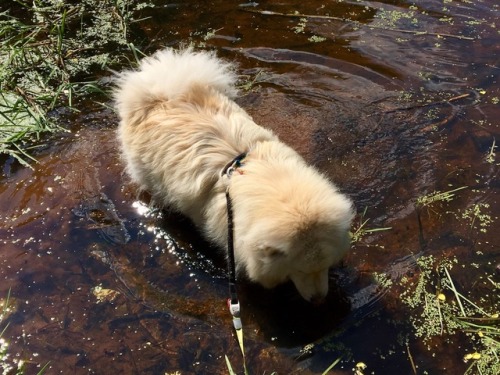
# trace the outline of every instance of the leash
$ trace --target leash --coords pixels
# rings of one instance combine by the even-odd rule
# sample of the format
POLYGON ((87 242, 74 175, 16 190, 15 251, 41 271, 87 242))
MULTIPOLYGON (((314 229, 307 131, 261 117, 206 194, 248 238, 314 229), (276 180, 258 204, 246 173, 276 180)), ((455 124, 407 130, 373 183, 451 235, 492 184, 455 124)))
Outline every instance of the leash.
POLYGON ((234 232, 233 209, 232 202, 229 191, 229 181, 234 171, 242 165, 242 160, 246 157, 247 153, 242 153, 235 158, 224 167, 221 173, 221 177, 226 176, 228 180, 225 193, 227 210, 227 220, 228 232, 227 236, 228 256, 229 297, 230 297, 227 301, 228 307, 233 319, 233 324, 243 357, 245 369, 245 357, 243 341, 243 330, 240 313, 240 304, 237 296, 236 283, 236 269, 234 249, 234 232))

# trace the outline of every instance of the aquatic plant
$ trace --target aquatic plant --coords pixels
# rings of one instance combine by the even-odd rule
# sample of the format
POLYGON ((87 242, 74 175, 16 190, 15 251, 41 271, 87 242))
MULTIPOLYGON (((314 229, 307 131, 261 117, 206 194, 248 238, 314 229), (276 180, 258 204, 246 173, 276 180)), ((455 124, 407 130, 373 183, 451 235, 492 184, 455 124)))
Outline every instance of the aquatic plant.
POLYGON ((360 219, 358 224, 356 228, 351 234, 351 242, 354 243, 360 242, 362 238, 367 235, 382 231, 386 231, 392 229, 391 227, 371 228, 365 228, 370 219, 364 219, 367 211, 367 206, 365 208, 361 215, 360 214, 360 219))
POLYGON ((420 196, 416 199, 415 206, 417 214, 420 231, 420 235, 421 243, 423 243, 423 231, 421 217, 421 212, 423 208, 426 208, 427 213, 430 217, 432 211, 435 215, 439 212, 435 210, 435 206, 444 204, 448 203, 454 200, 457 192, 467 188, 467 186, 463 186, 458 188, 445 191, 434 191, 428 194, 420 196))
POLYGON ((470 221, 470 228, 479 229, 479 232, 486 233, 488 228, 494 221, 493 217, 487 212, 491 206, 487 203, 475 203, 470 207, 464 210, 461 216, 463 220, 464 219, 470 221))
POLYGON ((495 164, 496 157, 496 153, 495 151, 497 147, 496 144, 496 140, 494 139, 489 151, 485 158, 486 162, 490 163, 491 164, 495 164))
MULTIPOLYGON (((431 349, 434 338, 441 336, 443 340, 449 341, 452 336, 459 334, 464 334, 473 350, 463 354, 464 361, 471 363, 465 374, 479 373, 485 375, 492 375, 500 373, 500 326, 499 311, 490 310, 495 307, 481 307, 481 301, 474 301, 472 297, 468 297, 457 288, 450 272, 458 263, 457 259, 439 260, 430 255, 421 257, 417 261, 420 273, 416 281, 411 282, 406 278, 401 279, 401 284, 405 287, 405 291, 401 294, 401 301, 413 311, 410 320, 414 329, 414 335, 431 349)), ((500 284, 493 282, 491 278, 487 277, 493 294, 497 296, 500 289, 500 284)))
POLYGON ((128 36, 130 24, 136 21, 133 16, 135 11, 146 5, 137 1, 109 0, 97 2, 90 0, 75 2, 56 0, 36 0, 31 3, 17 0, 18 6, 32 18, 28 21, 19 19, 11 15, 9 10, 0 13, 0 153, 8 154, 24 165, 29 165, 33 158, 28 154, 35 141, 40 140, 42 134, 57 132, 63 130, 53 112, 57 108, 64 107, 75 110, 75 99, 97 91, 102 92, 100 83, 88 77, 97 70, 101 70, 123 59, 123 50, 128 49, 128 36))
POLYGON ((439 191, 435 191, 426 195, 417 198, 416 203, 417 207, 427 207, 437 202, 449 202, 453 200, 456 192, 467 188, 467 186, 463 186, 458 188, 450 190, 443 192, 439 191))
POLYGON ((437 38, 451 38, 463 40, 474 40, 475 38, 462 35, 449 34, 443 33, 435 33, 422 29, 406 29, 394 27, 399 23, 403 23, 403 26, 407 26, 404 21, 409 21, 412 28, 418 26, 419 22, 414 10, 418 8, 411 7, 407 13, 394 11, 378 10, 377 20, 379 20, 380 24, 373 23, 365 24, 349 17, 341 17, 319 14, 304 14, 297 12, 285 13, 267 10, 251 9, 241 9, 247 12, 259 14, 267 16, 274 16, 296 18, 300 18, 299 24, 293 28, 295 33, 302 33, 306 25, 308 20, 312 19, 325 20, 332 20, 339 21, 351 24, 355 30, 361 28, 378 29, 400 33, 422 36, 429 36, 437 38))
POLYGON ((257 86, 261 83, 266 81, 268 77, 267 76, 265 72, 261 69, 254 74, 242 75, 239 78, 238 89, 245 92, 249 92, 251 91, 257 86))
MULTIPOLYGON (((296 26, 292 27, 293 32, 296 34, 304 34, 306 33, 306 29, 308 22, 308 17, 304 17, 299 19, 299 21, 296 26)), ((311 35, 307 40, 313 43, 317 43, 322 42, 328 40, 325 37, 317 35, 311 35)))

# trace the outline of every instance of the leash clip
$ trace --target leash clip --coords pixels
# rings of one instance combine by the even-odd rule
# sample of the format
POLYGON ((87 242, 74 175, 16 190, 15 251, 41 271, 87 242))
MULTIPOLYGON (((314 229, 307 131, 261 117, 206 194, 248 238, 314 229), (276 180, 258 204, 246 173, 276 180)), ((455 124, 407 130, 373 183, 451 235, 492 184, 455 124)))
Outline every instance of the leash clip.
POLYGON ((236 317, 239 318, 240 316, 240 306, 239 301, 234 302, 233 303, 231 298, 228 298, 227 303, 229 310, 232 316, 236 318, 236 317))
POLYGON ((237 170, 235 169, 239 167, 239 166, 237 162, 236 162, 228 168, 226 172, 227 179, 228 178, 230 178, 235 170, 237 170))
POLYGON ((233 302, 231 298, 227 299, 227 304, 230 312, 233 318, 233 324, 234 328, 238 331, 238 330, 242 329, 242 324, 240 316, 240 306, 239 301, 233 302))
POLYGON ((247 156, 246 152, 239 155, 232 160, 222 169, 221 173, 221 177, 225 176, 229 179, 233 173, 233 172, 239 168, 243 165, 243 159, 247 156))

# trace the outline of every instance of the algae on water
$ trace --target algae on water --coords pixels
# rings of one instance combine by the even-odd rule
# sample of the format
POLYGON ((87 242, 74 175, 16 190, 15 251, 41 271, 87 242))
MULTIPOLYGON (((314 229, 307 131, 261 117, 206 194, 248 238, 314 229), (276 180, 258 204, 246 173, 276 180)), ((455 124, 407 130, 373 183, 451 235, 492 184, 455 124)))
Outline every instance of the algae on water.
MULTIPOLYGON (((415 337, 423 342, 432 351, 435 337, 441 337, 444 342, 453 343, 457 334, 465 335, 472 351, 462 347, 456 349, 463 351, 464 361, 470 364, 465 374, 479 373, 485 375, 495 375, 500 373, 500 342, 498 338, 500 334, 499 311, 494 310, 496 306, 481 306, 483 300, 466 296, 466 292, 457 289, 450 272, 452 268, 460 266, 457 259, 438 261, 433 255, 419 257, 417 264, 420 272, 416 281, 410 282, 406 277, 399 282, 405 289, 401 294, 401 301, 413 311, 410 317, 410 321, 413 327, 415 337)), ((494 283, 487 283, 493 288, 492 293, 498 294, 500 290, 499 286, 494 283)))

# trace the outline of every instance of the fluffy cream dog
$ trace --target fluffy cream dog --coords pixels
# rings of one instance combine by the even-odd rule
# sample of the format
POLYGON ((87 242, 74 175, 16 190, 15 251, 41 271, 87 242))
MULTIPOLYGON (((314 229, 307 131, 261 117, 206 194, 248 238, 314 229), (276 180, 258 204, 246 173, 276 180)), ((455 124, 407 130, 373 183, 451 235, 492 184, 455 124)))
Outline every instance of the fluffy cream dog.
POLYGON ((227 248, 227 218, 225 192, 228 185, 234 208, 234 232, 235 258, 238 271, 245 271, 250 279, 270 288, 291 279, 304 299, 314 302, 322 300, 328 292, 328 269, 339 261, 349 248, 349 230, 353 215, 352 203, 330 181, 309 165, 293 150, 284 144, 270 131, 255 124, 250 116, 231 99, 237 92, 235 85, 236 77, 233 66, 217 58, 213 53, 166 49, 142 61, 138 70, 119 73, 115 95, 116 105, 121 120, 118 130, 118 135, 129 176, 163 205, 175 208, 192 219, 209 240, 223 248, 227 248), (238 155, 248 153, 242 163, 230 178, 220 175, 225 166, 238 155))

